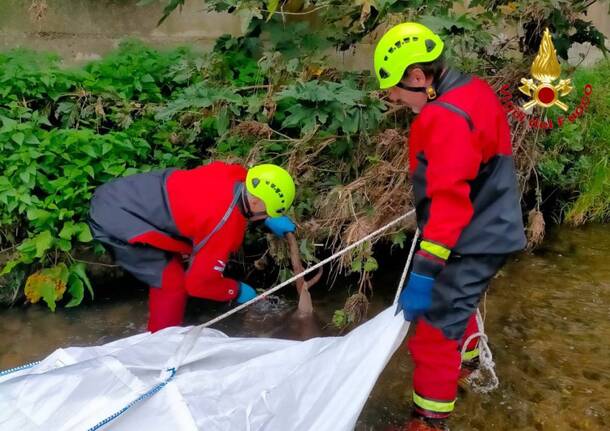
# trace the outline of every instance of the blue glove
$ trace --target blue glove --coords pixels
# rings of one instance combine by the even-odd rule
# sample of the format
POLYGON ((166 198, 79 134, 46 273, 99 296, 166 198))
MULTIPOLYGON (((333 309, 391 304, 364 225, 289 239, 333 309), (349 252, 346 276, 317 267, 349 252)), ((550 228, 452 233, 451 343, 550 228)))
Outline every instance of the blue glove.
POLYGON ((441 271, 444 266, 444 262, 427 258, 419 252, 415 255, 413 262, 413 267, 408 280, 399 297, 396 314, 403 310, 405 320, 409 321, 413 321, 418 317, 427 312, 430 308, 432 304, 432 292, 437 274, 441 271))
POLYGON ((290 218, 286 216, 281 216, 277 217, 267 217, 264 222, 265 226, 271 230, 276 236, 283 237, 287 233, 294 233, 296 226, 290 218))
POLYGON ((245 283, 241 282, 239 282, 239 294, 235 301, 239 304, 242 304, 251 300, 255 298, 257 295, 256 291, 249 285, 245 283))
POLYGON ((434 283, 434 278, 413 272, 411 272, 406 286, 402 291, 399 297, 398 304, 398 311, 403 311, 405 320, 409 321, 413 321, 418 317, 428 311, 432 302, 432 290, 434 283))

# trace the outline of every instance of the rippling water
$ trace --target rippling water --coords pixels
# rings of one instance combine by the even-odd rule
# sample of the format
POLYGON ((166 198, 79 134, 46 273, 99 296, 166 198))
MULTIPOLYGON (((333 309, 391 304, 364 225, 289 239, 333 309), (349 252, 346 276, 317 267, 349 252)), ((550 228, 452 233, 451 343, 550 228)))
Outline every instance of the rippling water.
MULTIPOLYGON (((490 394, 460 393, 451 430, 610 430, 610 233, 607 226, 598 225, 579 229, 560 228, 553 232, 543 248, 534 254, 517 255, 493 282, 487 301, 486 328, 495 357, 501 388, 490 394)), ((145 289, 119 285, 99 296, 94 303, 71 309, 59 309, 53 315, 42 306, 18 307, 0 311, 0 370, 44 357, 58 347, 101 344, 145 330, 147 310, 145 289)), ((290 316, 295 301, 280 299, 219 323, 216 327, 230 335, 284 337, 298 339, 335 333, 328 325, 334 310, 342 306, 348 286, 335 286, 329 293, 321 286, 315 288, 313 295, 317 315, 316 320, 303 322, 290 316)), ((383 430, 387 425, 404 423, 408 417, 411 366, 407 351, 403 345, 385 370, 364 409, 357 430, 383 430)), ((401 269, 393 262, 390 269, 379 274, 375 281, 375 293, 369 311, 372 316, 391 303, 401 269)), ((195 300, 188 303, 187 324, 201 323, 227 310, 227 305, 195 300)))

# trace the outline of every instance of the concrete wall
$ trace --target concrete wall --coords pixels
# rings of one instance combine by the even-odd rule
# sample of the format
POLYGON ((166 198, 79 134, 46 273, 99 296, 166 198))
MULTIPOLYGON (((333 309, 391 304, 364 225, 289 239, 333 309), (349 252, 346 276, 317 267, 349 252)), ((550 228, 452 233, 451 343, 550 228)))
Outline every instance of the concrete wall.
MULTIPOLYGON (((589 20, 606 36, 606 46, 610 51, 610 15, 608 2, 594 4, 589 8, 584 19, 589 20)), ((604 57, 602 53, 597 47, 592 47, 590 43, 584 44, 574 44, 568 52, 569 63, 574 64, 579 64, 585 66, 589 66, 594 64, 604 57)))
POLYGON ((158 28, 157 23, 162 14, 162 2, 142 7, 136 6, 137 0, 0 0, 0 49, 24 47, 57 52, 69 63, 85 61, 103 55, 114 48, 125 37, 136 37, 157 46, 169 46, 187 43, 194 43, 206 47, 211 47, 218 36, 227 33, 237 35, 241 32, 239 18, 226 14, 211 14, 202 12, 202 2, 193 0, 188 1, 182 12, 173 14, 158 28), (39 10, 36 5, 42 5, 39 10))
MULTIPOLYGON (((237 35, 241 32, 240 19, 234 15, 203 13, 203 0, 188 0, 181 13, 175 12, 158 28, 156 24, 162 13, 163 1, 142 7, 136 6, 137 0, 0 0, 0 49, 23 47, 58 52, 68 64, 81 62, 100 57, 115 47, 125 37, 136 37, 156 46, 172 46, 188 42, 207 48, 212 46, 216 38, 225 33, 237 35)), ((350 52, 331 53, 334 65, 349 69, 370 69, 374 45, 365 41, 350 52)), ((610 40, 610 17, 607 3, 591 5, 587 18, 592 20, 610 40)), ((595 63, 602 56, 598 49, 585 45, 572 47, 569 53, 573 64, 581 61, 581 54, 585 56, 584 65, 595 63)))

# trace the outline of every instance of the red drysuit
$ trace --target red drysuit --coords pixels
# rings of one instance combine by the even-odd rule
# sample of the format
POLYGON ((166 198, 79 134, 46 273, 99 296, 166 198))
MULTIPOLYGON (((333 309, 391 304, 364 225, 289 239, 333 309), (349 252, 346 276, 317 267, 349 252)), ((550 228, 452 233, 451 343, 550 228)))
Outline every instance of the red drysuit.
MULTIPOLYGON (((525 239, 507 118, 501 103, 489 85, 480 79, 449 71, 438 85, 439 98, 426 104, 412 125, 409 137, 410 171, 413 183, 417 217, 423 241, 449 256, 434 281, 431 307, 417 322, 415 334, 408 342, 415 365, 413 384, 415 408, 424 416, 440 418, 445 417, 454 409, 461 359, 473 359, 477 356, 476 340, 469 344, 466 358, 460 356, 463 340, 477 331, 474 314, 490 280, 505 262, 508 254, 525 247, 525 239)), ((424 273, 415 266, 437 264, 438 258, 420 249, 420 258, 415 260, 413 272, 424 273)))
POLYGON ((109 247, 119 265, 150 286, 150 309, 149 330, 154 331, 170 326, 178 325, 182 322, 187 295, 221 301, 233 300, 238 294, 238 282, 224 277, 223 272, 229 256, 241 246, 248 222, 240 210, 238 202, 247 171, 239 165, 214 162, 191 170, 168 170, 139 174, 113 180, 97 189, 91 202, 90 223, 95 238, 109 247), (180 255, 190 255, 190 262, 185 268, 180 255))

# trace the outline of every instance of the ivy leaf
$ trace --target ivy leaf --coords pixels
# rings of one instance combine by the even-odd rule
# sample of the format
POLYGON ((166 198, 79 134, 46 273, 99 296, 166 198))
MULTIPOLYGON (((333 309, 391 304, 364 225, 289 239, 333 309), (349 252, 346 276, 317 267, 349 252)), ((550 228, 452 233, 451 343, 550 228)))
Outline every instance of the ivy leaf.
MULTIPOLYGON (((67 284, 69 276, 69 271, 67 267, 64 263, 60 263, 54 267, 50 268, 47 270, 50 277, 60 282, 65 285, 67 284)), ((63 295, 63 292, 60 293, 63 295)))
POLYGON ((261 10, 253 6, 251 8, 247 8, 239 9, 236 14, 240 17, 241 21, 241 30, 243 34, 247 33, 251 23, 254 18, 263 19, 261 10))
POLYGON ((42 258, 46 252, 48 250, 52 247, 53 243, 53 237, 49 231, 45 231, 33 238, 35 245, 36 249, 36 253, 35 257, 42 258))
POLYGON ((45 302, 50 310, 54 312, 56 308, 56 302, 57 298, 55 292, 55 287, 53 282, 47 281, 42 284, 37 288, 42 298, 45 302))
POLYGON ((435 32, 443 32, 444 29, 447 32, 451 32, 452 28, 455 27, 459 29, 463 29, 465 24, 448 15, 443 16, 441 15, 430 16, 432 15, 427 15, 421 17, 419 21, 420 22, 428 27, 435 32))
POLYGON ((94 299, 94 292, 89 279, 86 273, 86 267, 84 263, 80 262, 74 264, 70 267, 69 271, 79 277, 84 283, 88 290, 90 294, 92 299, 94 299))
POLYGON ((403 231, 399 231, 392 236, 392 245, 398 245, 402 250, 404 247, 404 245, 407 237, 405 232, 403 231))
POLYGON ((561 58, 566 59, 568 58, 568 51, 570 47, 571 43, 569 37, 565 36, 560 36, 562 37, 555 37, 553 42, 557 53, 561 58))
POLYGON ((71 241, 64 239, 60 239, 57 241, 57 245, 60 250, 65 252, 69 252, 71 250, 72 246, 72 245, 71 241))
POLYGON ((185 0, 170 0, 168 4, 164 9, 163 11, 163 15, 159 21, 158 24, 159 25, 164 22, 164 21, 176 8, 181 7, 184 5, 185 0))
POLYGON ((19 145, 22 145, 24 141, 25 136, 22 132, 18 132, 14 134, 11 137, 12 140, 19 145))
POLYGON ((78 241, 83 242, 91 242, 93 239, 89 226, 85 223, 81 222, 76 225, 77 231, 78 232, 77 237, 78 241))
POLYGON ((59 238, 66 240, 71 240, 73 236, 77 233, 77 228, 74 222, 72 221, 69 221, 65 222, 62 229, 59 234, 59 238))
POLYGON ((44 224, 52 215, 52 213, 48 211, 42 209, 36 208, 32 208, 34 209, 29 209, 27 212, 27 216, 28 220, 32 222, 36 222, 39 224, 44 224))
POLYGON ((32 303, 36 303, 42 298, 45 302, 51 311, 55 312, 56 306, 56 302, 62 298, 65 291, 67 282, 69 277, 69 272, 65 264, 61 263, 53 268, 44 269, 36 272, 28 277, 24 290, 27 299, 32 303))
POLYGON ((89 226, 85 223, 81 222, 76 224, 72 221, 67 221, 64 225, 59 235, 60 238, 64 240, 71 240, 76 235, 77 240, 81 242, 89 242, 93 240, 93 238, 89 226))
POLYGON ((344 328, 348 323, 348 317, 345 311, 343 310, 335 310, 332 320, 333 324, 338 328, 344 328))
POLYGON ((71 273, 69 286, 68 291, 72 297, 70 301, 66 304, 66 308, 74 307, 80 305, 84 297, 84 286, 83 282, 79 277, 71 273))
POLYGON ((372 272, 378 269, 378 264, 375 258, 373 257, 368 257, 364 265, 364 271, 367 272, 372 272))
POLYGON ((12 259, 7 262, 0 273, 0 276, 8 274, 17 266, 23 262, 19 259, 12 259))
POLYGON ((31 238, 26 240, 20 245, 16 248, 24 255, 24 262, 29 263, 35 258, 42 258, 46 252, 52 247, 54 241, 52 236, 50 232, 47 230, 31 238))

